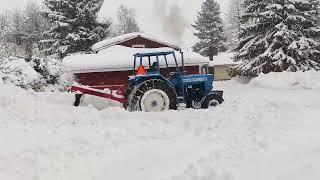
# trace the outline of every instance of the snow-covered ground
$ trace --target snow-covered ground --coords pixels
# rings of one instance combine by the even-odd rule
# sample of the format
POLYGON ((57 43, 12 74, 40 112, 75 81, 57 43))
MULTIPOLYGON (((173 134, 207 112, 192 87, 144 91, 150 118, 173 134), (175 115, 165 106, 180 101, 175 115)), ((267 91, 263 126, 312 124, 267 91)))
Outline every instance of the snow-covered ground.
POLYGON ((131 113, 118 108, 111 108, 99 111, 91 106, 72 107, 73 95, 65 93, 36 93, 0 83, 0 179, 7 180, 115 180, 251 180, 298 180, 302 179, 315 180, 320 178, 320 130, 320 73, 310 72, 308 73, 276 73, 260 77, 247 84, 241 84, 234 80, 216 83, 216 87, 225 91, 225 103, 216 109, 200 110, 173 111, 162 113, 131 113))

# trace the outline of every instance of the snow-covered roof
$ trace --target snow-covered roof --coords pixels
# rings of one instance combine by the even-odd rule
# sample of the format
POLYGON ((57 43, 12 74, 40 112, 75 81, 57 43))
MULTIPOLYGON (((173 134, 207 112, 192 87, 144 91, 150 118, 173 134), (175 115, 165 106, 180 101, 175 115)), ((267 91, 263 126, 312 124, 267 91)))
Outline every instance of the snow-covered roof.
MULTIPOLYGON (((108 48, 101 51, 97 54, 91 54, 73 55, 66 57, 63 61, 63 65, 66 70, 67 71, 75 73, 103 72, 131 70, 133 67, 134 61, 133 55, 139 53, 147 53, 160 52, 175 51, 174 49, 170 48, 157 48, 153 49, 141 48, 131 48, 120 46, 115 46, 108 48)), ((184 60, 185 66, 189 66, 200 65, 208 64, 210 61, 206 58, 194 52, 186 51, 184 54, 184 60)), ((175 66, 175 62, 172 56, 167 57, 169 67, 175 66)), ((164 67, 166 66, 165 62, 164 57, 159 57, 160 66, 164 67)), ((176 55, 178 63, 181 65, 181 57, 180 53, 176 50, 176 55)), ((144 60, 146 67, 148 67, 148 61, 144 60)), ((153 58, 151 62, 153 62, 157 59, 153 58)))
POLYGON ((132 39, 139 37, 150 40, 151 41, 157 42, 177 50, 181 49, 179 46, 167 43, 160 40, 156 39, 155 38, 142 33, 128 33, 130 34, 126 34, 119 36, 107 39, 97 43, 92 46, 92 50, 95 52, 114 46, 132 39))
POLYGON ((212 66, 230 65, 234 65, 239 64, 238 62, 234 62, 232 58, 234 55, 234 53, 219 53, 219 55, 218 56, 214 56, 213 60, 214 61, 210 62, 209 66, 214 67, 212 66))

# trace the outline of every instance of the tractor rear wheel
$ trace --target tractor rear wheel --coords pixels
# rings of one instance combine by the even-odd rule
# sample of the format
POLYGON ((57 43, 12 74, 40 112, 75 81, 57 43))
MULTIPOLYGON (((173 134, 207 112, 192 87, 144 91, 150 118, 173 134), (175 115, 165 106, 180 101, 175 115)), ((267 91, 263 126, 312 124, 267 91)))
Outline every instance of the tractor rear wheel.
POLYGON ((140 101, 140 106, 142 111, 145 112, 158 112, 165 111, 169 110, 170 102, 168 95, 163 91, 159 89, 152 89, 145 92, 140 101))
POLYGON ((202 107, 203 109, 207 109, 207 108, 219 106, 222 102, 223 103, 224 100, 223 99, 220 95, 216 94, 212 93, 214 94, 210 94, 206 96, 202 102, 201 108, 202 107))
POLYGON ((144 82, 135 87, 131 92, 127 100, 126 107, 127 111, 135 111, 154 112, 158 112, 165 111, 171 109, 176 109, 177 101, 177 95, 175 91, 174 87, 171 86, 166 82, 162 80, 156 79, 152 79, 144 82))

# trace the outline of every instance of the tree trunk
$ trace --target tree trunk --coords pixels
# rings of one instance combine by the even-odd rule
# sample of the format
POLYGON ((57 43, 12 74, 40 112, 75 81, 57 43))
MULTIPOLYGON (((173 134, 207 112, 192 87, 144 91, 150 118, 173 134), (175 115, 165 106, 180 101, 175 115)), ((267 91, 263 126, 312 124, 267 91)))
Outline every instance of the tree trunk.
POLYGON ((219 51, 218 47, 214 47, 213 50, 213 56, 217 56, 219 51))
POLYGON ((213 56, 219 55, 218 54, 218 48, 216 47, 210 46, 209 49, 208 54, 210 62, 211 61, 213 61, 213 56))

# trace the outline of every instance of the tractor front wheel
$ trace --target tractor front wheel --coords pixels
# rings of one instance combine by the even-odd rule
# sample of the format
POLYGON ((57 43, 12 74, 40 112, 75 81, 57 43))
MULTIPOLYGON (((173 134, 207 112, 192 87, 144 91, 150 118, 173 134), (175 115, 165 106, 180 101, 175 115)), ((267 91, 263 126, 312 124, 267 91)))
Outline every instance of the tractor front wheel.
POLYGON ((199 100, 195 99, 197 100, 192 100, 191 105, 192 108, 195 109, 201 109, 202 107, 201 100, 199 100))
POLYGON ((206 109, 212 107, 216 107, 220 105, 224 100, 223 99, 220 95, 216 94, 210 94, 206 96, 202 102, 201 108, 202 107, 204 109, 206 109))

